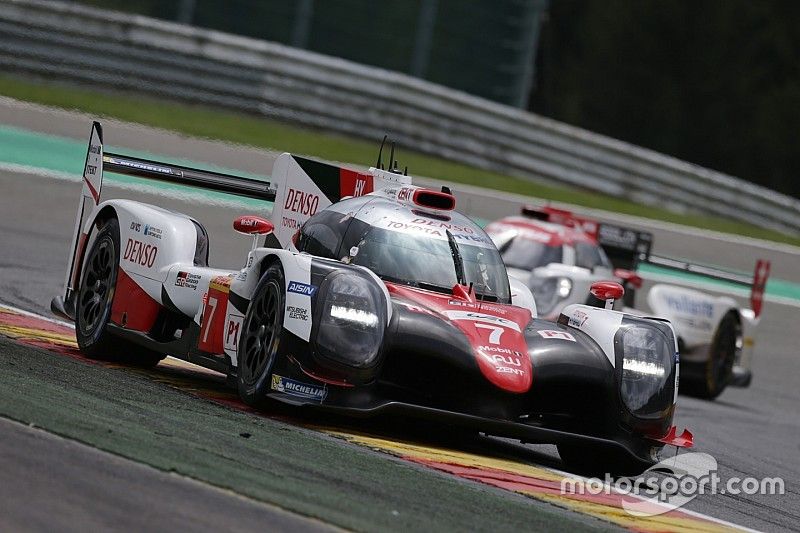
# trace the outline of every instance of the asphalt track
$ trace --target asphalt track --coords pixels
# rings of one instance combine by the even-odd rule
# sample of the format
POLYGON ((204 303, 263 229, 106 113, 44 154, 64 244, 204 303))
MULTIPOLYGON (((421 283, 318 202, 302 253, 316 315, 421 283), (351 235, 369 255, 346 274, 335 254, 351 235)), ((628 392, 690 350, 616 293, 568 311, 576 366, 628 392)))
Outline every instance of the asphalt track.
POLYGON ((56 522, 60 531, 209 531, 257 531, 269 523, 270 531, 334 531, 333 527, 181 476, 164 472, 52 434, 30 426, 0 418, 0 455, 3 459, 3 478, 14 482, 0 484, 0 516, 5 531, 51 530, 56 522))
MULTIPOLYGON (((738 476, 769 477, 780 476, 786 481, 786 496, 701 495, 688 504, 687 508, 744 526, 765 530, 800 530, 800 493, 797 482, 800 471, 800 394, 796 383, 800 372, 800 358, 794 336, 800 317, 799 308, 771 303, 766 305, 758 338, 752 388, 727 390, 716 403, 681 397, 676 423, 694 430, 697 450, 713 455, 720 464, 719 474, 723 479, 738 476)), ((60 291, 79 186, 26 173, 0 172, 0 301, 45 314, 51 297, 60 291)), ((269 174, 273 155, 264 152, 202 140, 186 139, 170 133, 105 121, 106 141, 115 145, 201 161, 254 173, 269 174)), ((667 227, 656 232, 657 252, 748 270, 757 257, 767 256, 773 260, 773 272, 786 280, 800 282, 800 256, 789 247, 758 245, 734 239, 705 238, 695 232, 686 233, 667 227)), ((211 235, 211 261, 219 267, 238 267, 250 240, 234 234, 229 224, 242 208, 218 207, 104 187, 104 197, 124 196, 187 212, 205 223, 211 235)), ((89 119, 78 115, 0 103, 0 122, 40 132, 82 138, 88 133, 89 119)), ((519 447, 518 453, 532 461, 558 466, 557 454, 549 447, 519 447)), ((488 218, 502 214, 489 212, 486 202, 476 214, 488 218)), ((198 399, 186 398, 188 410, 198 399)))

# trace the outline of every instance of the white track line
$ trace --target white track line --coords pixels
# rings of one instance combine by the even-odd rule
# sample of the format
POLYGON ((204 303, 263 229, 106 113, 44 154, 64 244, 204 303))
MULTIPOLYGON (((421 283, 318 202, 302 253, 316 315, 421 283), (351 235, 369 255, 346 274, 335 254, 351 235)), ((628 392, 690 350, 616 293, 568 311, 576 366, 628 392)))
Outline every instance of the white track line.
POLYGON ((45 321, 74 329, 74 324, 58 319, 46 316, 19 308, 15 306, 0 302, 0 307, 22 315, 43 320, 45 321))
MULTIPOLYGON (((189 190, 183 191, 171 188, 164 188, 144 183, 132 183, 116 181, 112 178, 106 178, 104 185, 110 187, 181 200, 188 200, 195 204, 200 204, 231 208, 251 207, 253 204, 233 199, 220 199, 189 190)), ((80 175, 32 166, 0 162, 0 172, 18 173, 36 177, 79 183, 82 179, 80 175)))

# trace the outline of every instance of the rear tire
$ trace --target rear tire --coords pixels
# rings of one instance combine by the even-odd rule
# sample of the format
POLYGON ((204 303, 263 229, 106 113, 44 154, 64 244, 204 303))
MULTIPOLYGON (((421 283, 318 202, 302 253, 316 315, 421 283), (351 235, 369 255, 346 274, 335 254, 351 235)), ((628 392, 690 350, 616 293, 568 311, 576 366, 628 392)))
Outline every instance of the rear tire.
POLYGON ((722 393, 731 381, 733 376, 733 368, 738 351, 741 345, 742 330, 738 315, 735 311, 730 311, 722 318, 712 341, 708 361, 703 365, 701 377, 695 378, 684 378, 681 383, 681 391, 693 396, 706 399, 714 399, 722 393))
POLYGON ((75 328, 78 345, 82 353, 91 359, 119 362, 136 366, 147 367, 155 366, 164 356, 114 336, 108 329, 117 279, 120 256, 120 234, 118 221, 112 217, 104 223, 86 257, 77 295, 75 328))
POLYGON ((271 386, 271 376, 279 348, 285 309, 285 280, 283 270, 279 262, 275 262, 267 269, 258 284, 248 307, 242 327, 237 356, 237 380, 239 396, 246 404, 257 407, 263 406, 271 386))

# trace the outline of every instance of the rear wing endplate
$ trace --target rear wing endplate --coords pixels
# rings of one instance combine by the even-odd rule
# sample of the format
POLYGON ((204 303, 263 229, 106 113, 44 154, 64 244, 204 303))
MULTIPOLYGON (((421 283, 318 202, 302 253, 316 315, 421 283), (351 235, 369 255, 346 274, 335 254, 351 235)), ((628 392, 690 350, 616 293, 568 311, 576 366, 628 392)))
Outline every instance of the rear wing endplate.
POLYGON ((93 121, 83 174, 83 185, 76 215, 74 230, 68 258, 68 266, 65 279, 64 296, 55 298, 50 306, 54 313, 67 318, 75 319, 73 295, 80 273, 80 264, 88 236, 83 230, 87 217, 100 202, 104 173, 109 172, 221 192, 238 196, 274 202, 277 193, 268 182, 214 171, 210 171, 103 151, 103 129, 99 122, 93 121))

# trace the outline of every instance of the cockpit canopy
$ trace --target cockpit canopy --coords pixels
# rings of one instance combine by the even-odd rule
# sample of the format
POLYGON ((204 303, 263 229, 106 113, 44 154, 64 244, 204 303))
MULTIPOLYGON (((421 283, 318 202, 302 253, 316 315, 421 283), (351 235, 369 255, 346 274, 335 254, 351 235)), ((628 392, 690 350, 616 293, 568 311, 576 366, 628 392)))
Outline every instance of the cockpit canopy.
POLYGON ((455 258, 447 233, 451 234, 463 263, 464 278, 467 284, 472 283, 478 296, 489 301, 510 303, 511 299, 508 277, 501 257, 493 243, 480 227, 463 215, 454 211, 438 212, 416 209, 379 196, 370 195, 341 201, 311 217, 302 227, 296 245, 299 251, 367 267, 384 280, 429 290, 449 293, 458 282, 455 258))

